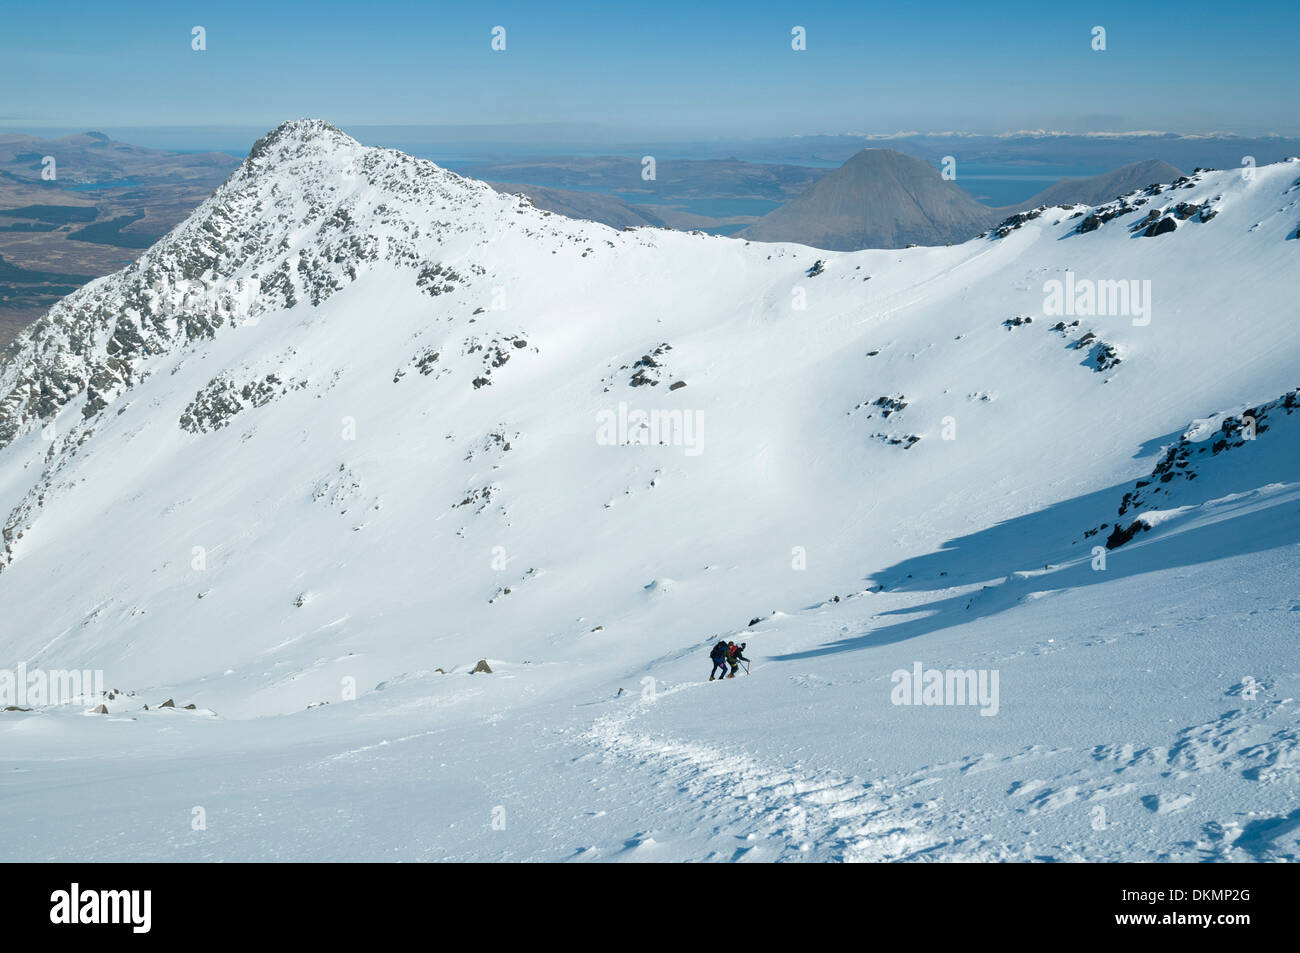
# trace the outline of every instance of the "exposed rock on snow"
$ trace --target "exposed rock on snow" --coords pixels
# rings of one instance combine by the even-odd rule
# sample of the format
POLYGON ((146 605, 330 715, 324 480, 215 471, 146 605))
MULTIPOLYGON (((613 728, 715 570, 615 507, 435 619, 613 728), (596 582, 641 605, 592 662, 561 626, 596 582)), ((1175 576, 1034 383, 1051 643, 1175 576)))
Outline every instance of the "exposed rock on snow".
MULTIPOLYGON (((1289 440, 1292 444, 1300 445, 1300 428, 1286 419, 1300 408, 1300 387, 1274 400, 1234 413, 1221 413, 1195 423, 1188 427, 1177 442, 1168 448, 1147 478, 1137 481, 1133 489, 1126 492, 1118 507, 1117 515, 1128 520, 1116 524, 1107 541, 1107 548, 1116 549, 1153 525, 1152 518, 1140 515, 1140 511, 1168 511, 1181 501, 1180 486, 1204 476, 1207 467, 1219 469, 1214 459, 1226 451, 1236 450, 1259 440, 1263 445, 1262 435, 1281 424, 1285 432, 1283 436, 1275 434, 1267 439, 1267 444, 1273 447, 1289 440), (1132 512, 1139 512, 1138 518, 1127 517, 1132 512)), ((1261 473, 1252 480, 1248 471, 1243 477, 1250 482, 1235 487, 1240 490, 1248 489, 1266 474, 1261 473)), ((1093 536, 1104 525, 1088 533, 1093 536)))

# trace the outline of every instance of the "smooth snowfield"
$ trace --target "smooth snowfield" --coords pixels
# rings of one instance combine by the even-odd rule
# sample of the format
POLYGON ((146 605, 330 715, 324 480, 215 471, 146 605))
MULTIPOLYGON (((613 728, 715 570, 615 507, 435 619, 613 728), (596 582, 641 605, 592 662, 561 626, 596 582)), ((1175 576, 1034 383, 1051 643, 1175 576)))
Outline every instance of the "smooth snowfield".
POLYGON ((321 123, 284 126, 216 195, 133 267, 71 296, 0 365, 0 392, 13 440, 0 450, 0 501, 8 563, 0 574, 0 665, 101 670, 117 697, 0 713, 0 855, 7 859, 794 860, 1291 860, 1297 853, 1300 415, 1279 398, 1297 388, 1300 163, 1199 175, 1084 234, 1078 209, 1051 209, 1004 235, 944 248, 834 253, 655 230, 618 231, 559 218, 400 154, 364 148, 321 123), (1077 279, 1150 281, 1149 324, 1130 315, 1046 316, 1044 285, 1071 272, 1077 279), (969 705, 895 705, 894 671, 925 669, 997 672, 997 714, 969 705), (609 445, 599 423, 630 410, 681 412, 695 443, 609 445), (1121 501, 1186 431, 1193 455, 1159 501, 1117 518, 1121 501), (256 280, 260 303, 216 322, 184 302, 183 281, 221 290, 256 280), (1195 421, 1237 414, 1276 401, 1258 435, 1222 448, 1195 421), (753 674, 709 685, 707 649, 720 636, 748 642, 753 674), (1129 229, 1151 209, 1212 208, 1153 238, 1129 229), (1099 560, 1093 548, 1140 516, 1149 527, 1099 560), (1122 360, 1097 371, 1097 344, 1090 331, 1122 360))

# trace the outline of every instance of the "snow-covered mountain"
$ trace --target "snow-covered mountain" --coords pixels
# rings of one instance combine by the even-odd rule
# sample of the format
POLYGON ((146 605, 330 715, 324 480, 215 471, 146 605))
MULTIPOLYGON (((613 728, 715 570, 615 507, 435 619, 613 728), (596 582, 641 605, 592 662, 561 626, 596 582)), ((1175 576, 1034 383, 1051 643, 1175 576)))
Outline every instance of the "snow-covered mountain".
POLYGON ((279 126, 207 202, 131 266, 68 297, 14 343, 0 362, 0 646, 15 667, 103 670, 109 695, 0 714, 12 824, 0 838, 6 857, 522 859, 1295 858, 1298 510, 1296 277, 1300 276, 1300 162, 1195 175, 1097 207, 1036 208, 961 246, 847 253, 572 221, 395 151, 366 148, 322 121, 279 126), (997 710, 900 704, 895 673, 915 668, 998 672, 997 710), (709 646, 721 636, 746 642, 754 673, 718 687, 704 681, 709 646))

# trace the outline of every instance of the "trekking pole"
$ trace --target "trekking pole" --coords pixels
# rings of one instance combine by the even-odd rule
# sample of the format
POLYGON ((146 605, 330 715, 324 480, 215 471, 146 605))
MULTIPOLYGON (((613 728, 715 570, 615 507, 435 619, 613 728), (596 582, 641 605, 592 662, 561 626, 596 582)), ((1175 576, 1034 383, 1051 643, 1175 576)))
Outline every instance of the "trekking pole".
POLYGON ((749 662, 745 663, 746 672, 747 676, 750 674, 749 667, 749 662))

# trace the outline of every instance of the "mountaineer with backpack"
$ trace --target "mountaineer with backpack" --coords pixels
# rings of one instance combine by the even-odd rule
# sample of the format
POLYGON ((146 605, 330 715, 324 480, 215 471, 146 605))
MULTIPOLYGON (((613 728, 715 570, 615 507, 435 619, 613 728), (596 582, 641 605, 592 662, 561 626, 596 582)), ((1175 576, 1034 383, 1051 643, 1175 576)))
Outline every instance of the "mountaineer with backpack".
POLYGON ((742 643, 738 646, 733 642, 729 643, 728 661, 731 667, 731 673, 726 677, 734 678, 739 668, 741 662, 748 663, 750 660, 743 655, 743 651, 747 643, 742 643))
POLYGON ((729 644, 725 641, 719 641, 713 648, 710 655, 713 665, 709 680, 712 681, 715 679, 715 673, 721 671, 722 675, 719 677, 725 676, 727 667, 727 661, 729 653, 729 644))

